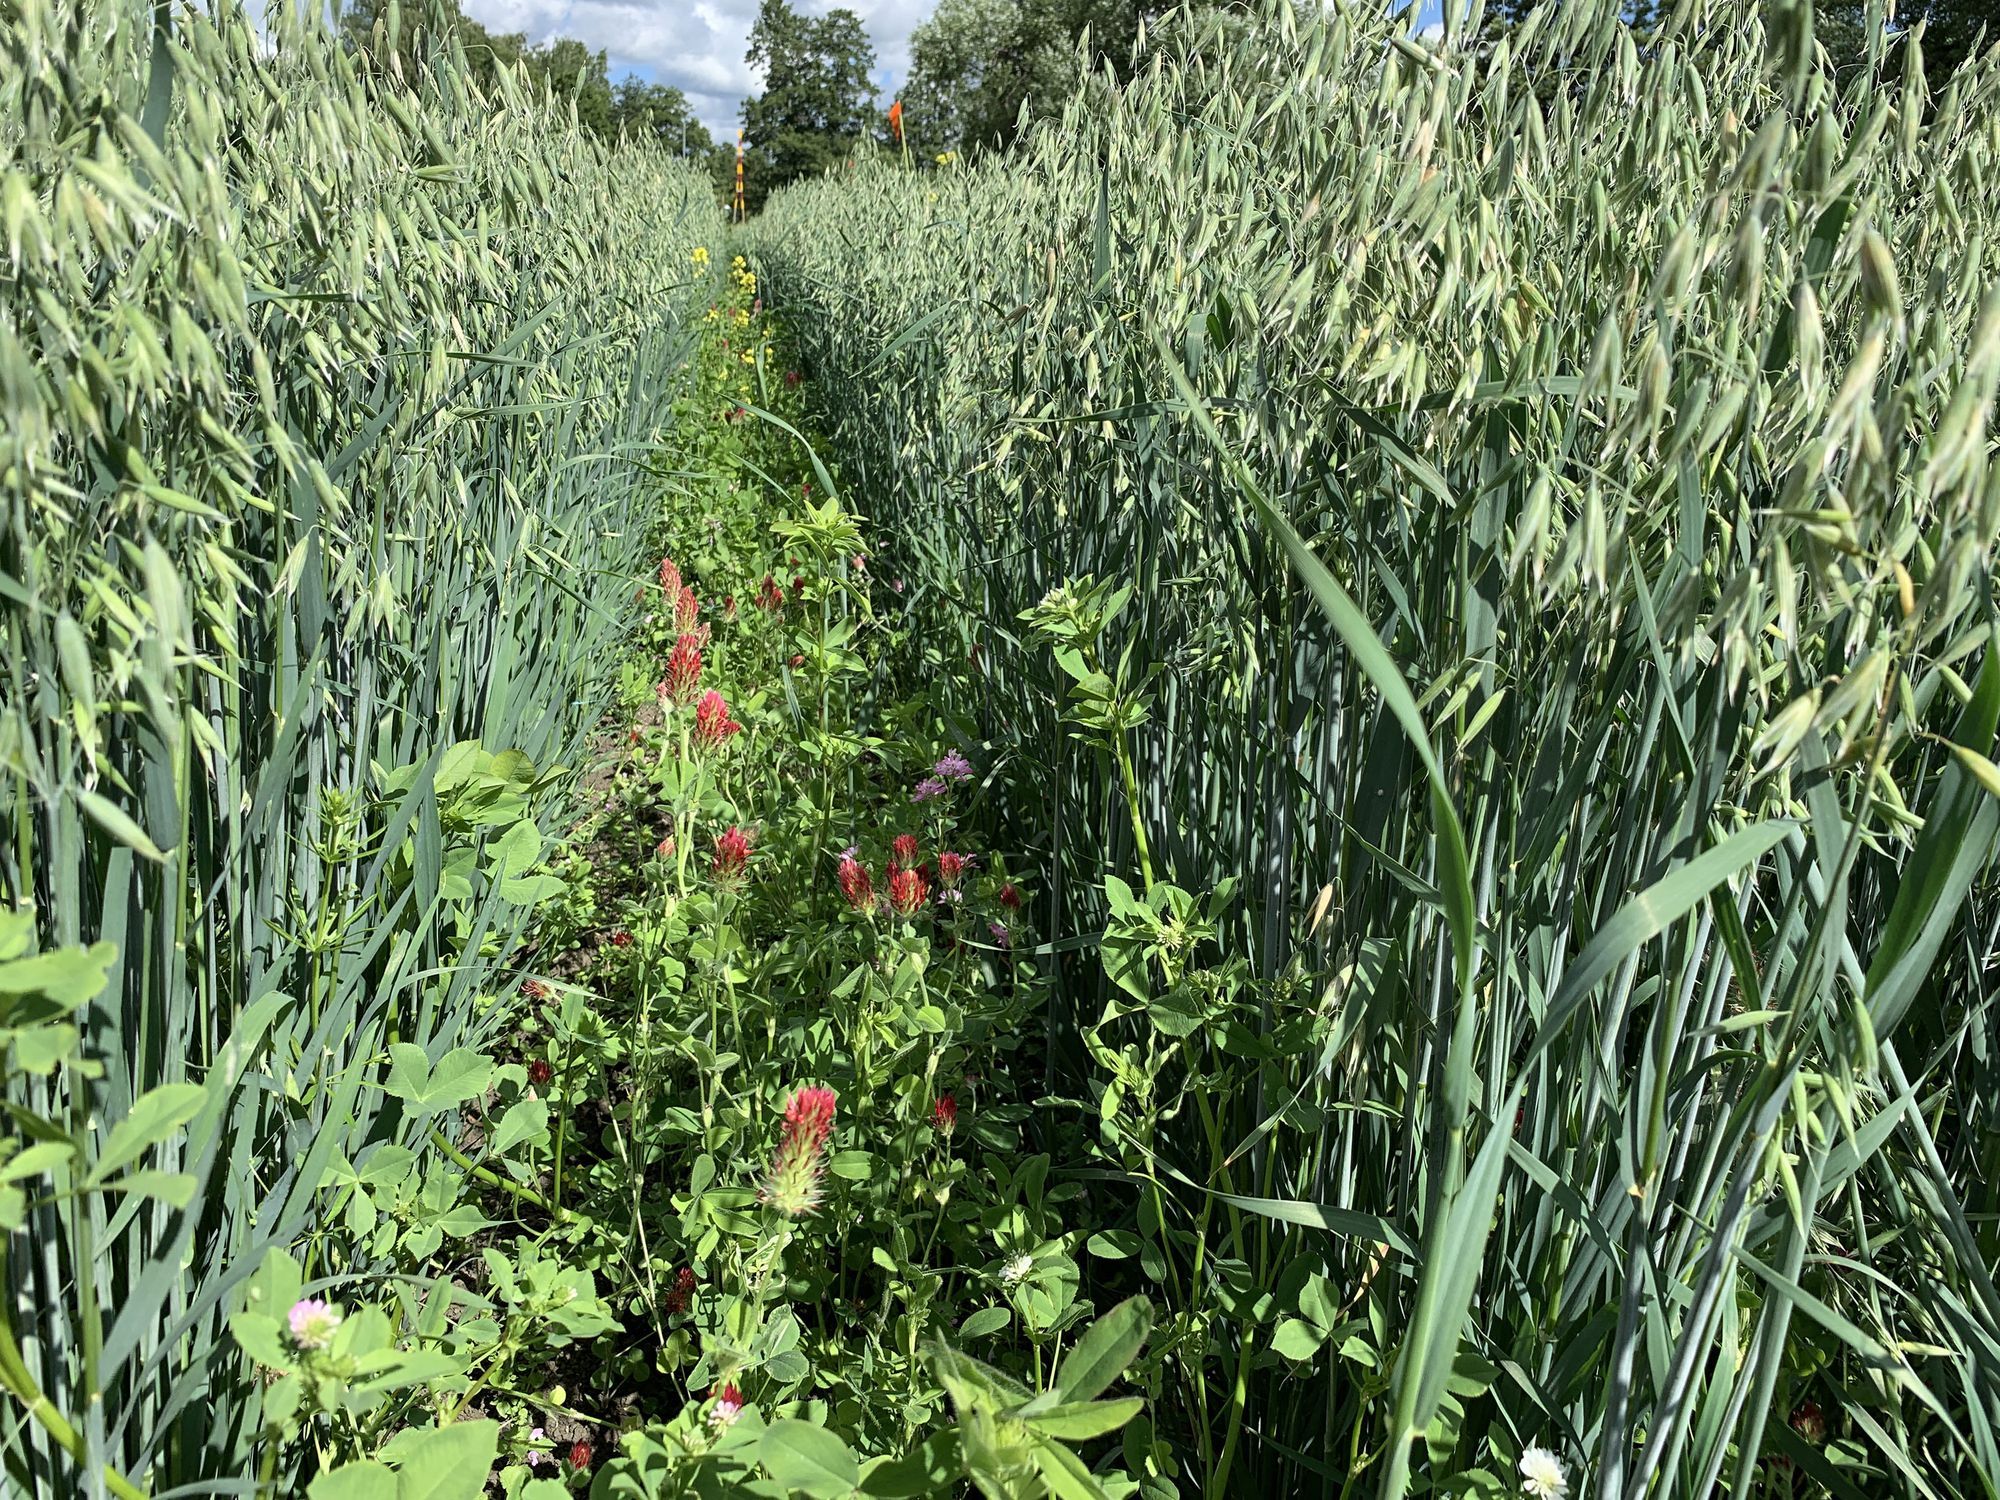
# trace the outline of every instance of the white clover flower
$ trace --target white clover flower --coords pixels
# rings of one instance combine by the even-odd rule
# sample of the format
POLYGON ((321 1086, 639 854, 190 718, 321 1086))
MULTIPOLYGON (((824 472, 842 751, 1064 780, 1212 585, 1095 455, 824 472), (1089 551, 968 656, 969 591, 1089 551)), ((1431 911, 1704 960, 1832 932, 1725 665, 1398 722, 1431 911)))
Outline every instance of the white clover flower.
POLYGON ((1017 1285, 1029 1274, 1033 1267, 1032 1255, 1021 1253, 1008 1260, 999 1273, 1002 1281, 1010 1285, 1017 1285))
POLYGON ((1529 1446, 1522 1454, 1519 1466, 1524 1493, 1538 1500, 1561 1500, 1568 1495, 1569 1484, 1564 1468, 1554 1452, 1538 1446, 1529 1446))

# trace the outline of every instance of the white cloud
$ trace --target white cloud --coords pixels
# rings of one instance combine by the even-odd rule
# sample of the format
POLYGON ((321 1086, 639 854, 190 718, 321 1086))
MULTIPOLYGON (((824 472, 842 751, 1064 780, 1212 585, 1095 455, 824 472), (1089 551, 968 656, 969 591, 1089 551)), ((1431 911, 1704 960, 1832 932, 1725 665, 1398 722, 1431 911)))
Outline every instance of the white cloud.
MULTIPOLYGON (((719 139, 733 139, 741 100, 758 89, 761 81, 743 60, 759 0, 467 0, 466 11, 485 26, 501 32, 523 32, 533 44, 567 35, 608 53, 613 81, 629 72, 682 89, 698 116, 719 139)), ((847 6, 861 16, 877 55, 875 81, 886 99, 907 74, 909 35, 930 11, 935 0, 846 0, 847 6)), ((793 0, 808 14, 824 14, 836 0, 793 0)))

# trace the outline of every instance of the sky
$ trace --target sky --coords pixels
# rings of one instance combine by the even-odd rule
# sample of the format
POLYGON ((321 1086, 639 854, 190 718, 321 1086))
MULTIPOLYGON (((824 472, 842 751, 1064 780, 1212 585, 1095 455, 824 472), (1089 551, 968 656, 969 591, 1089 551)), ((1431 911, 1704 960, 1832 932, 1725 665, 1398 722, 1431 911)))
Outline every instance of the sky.
MULTIPOLYGON (((743 58, 759 0, 462 0, 465 11, 492 31, 524 33, 532 44, 567 35, 607 54, 612 81, 629 74, 678 87, 687 95, 695 113, 719 140, 733 139, 741 100, 761 85, 743 58)), ((845 0, 846 6, 861 16, 877 54, 876 84, 886 100, 907 74, 909 35, 930 12, 936 0, 845 0)), ((806 14, 822 15, 841 0, 794 0, 806 14)))

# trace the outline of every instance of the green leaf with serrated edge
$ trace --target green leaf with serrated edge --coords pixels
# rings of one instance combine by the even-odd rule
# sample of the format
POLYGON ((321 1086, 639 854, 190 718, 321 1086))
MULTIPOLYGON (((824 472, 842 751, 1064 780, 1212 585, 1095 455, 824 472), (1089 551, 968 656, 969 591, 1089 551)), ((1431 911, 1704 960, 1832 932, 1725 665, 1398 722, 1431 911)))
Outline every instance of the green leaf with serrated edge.
MULTIPOLYGON (((68 947, 0 963, 0 997, 44 996, 54 1005, 39 1015, 30 1007, 17 1013, 33 1018, 65 1014, 101 994, 108 982, 108 969, 118 959, 116 946, 102 941, 87 948, 68 947)), ((0 1017, 17 1014, 12 1008, 0 1003, 0 1017)))
POLYGON ((468 1048, 453 1048, 441 1057, 431 1073, 421 1101, 427 1109, 435 1111, 452 1107, 483 1094, 491 1083, 495 1065, 490 1059, 468 1048))
POLYGON ((276 1318, 262 1313, 237 1313, 229 1319, 230 1331, 246 1354, 259 1364, 274 1369, 287 1370, 292 1368, 293 1353, 276 1318))
POLYGON ((415 1043, 399 1042, 389 1046, 390 1064, 383 1087, 386 1094, 414 1103, 422 1101, 427 1090, 430 1076, 430 1066, 424 1049, 415 1043))

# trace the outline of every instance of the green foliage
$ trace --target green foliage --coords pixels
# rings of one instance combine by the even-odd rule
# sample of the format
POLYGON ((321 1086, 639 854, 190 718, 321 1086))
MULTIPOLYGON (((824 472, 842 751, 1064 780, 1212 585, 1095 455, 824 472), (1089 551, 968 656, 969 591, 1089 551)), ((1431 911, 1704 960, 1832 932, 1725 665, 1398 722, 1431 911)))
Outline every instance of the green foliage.
MULTIPOLYGON (((0 554, 0 776, 0 947, 9 1245, 0 1301, 9 1410, 0 1438, 10 1484, 43 1494, 167 1489, 260 1475, 268 1491, 303 1492, 297 1449, 260 1471, 260 1435, 283 1416, 226 1331, 273 1251, 295 1253, 319 1292, 360 1308, 345 1280, 419 1268, 437 1248, 489 1232, 468 1180, 433 1136, 484 1088, 511 1087, 489 1052, 510 959, 534 909, 561 887, 539 862, 598 694, 600 645, 617 626, 651 482, 628 461, 669 422, 690 322, 710 298, 688 256, 717 226, 707 183, 654 150, 614 149, 550 111, 511 70, 476 79, 450 55, 408 77, 365 65, 314 15, 35 1, 0 17, 0 213, 9 225, 0 284, 0 554)), ((390 1334, 355 1360, 386 1359, 421 1311, 377 1297, 390 1334)), ((401 1420, 432 1388, 415 1381, 353 1422, 401 1420)), ((531 1115, 507 1150, 535 1149, 531 1115)))
POLYGON ((746 61, 761 72, 764 87, 742 104, 742 120, 749 143, 745 197, 754 212, 774 190, 787 183, 819 175, 853 156, 856 148, 873 134, 876 118, 870 75, 876 56, 860 19, 853 11, 837 7, 818 17, 803 14, 785 0, 763 0, 751 32, 746 61))
POLYGON ((907 139, 926 156, 1011 145, 1024 124, 1059 118, 1096 69, 1105 68, 1114 79, 1128 80, 1144 69, 1144 32, 1174 7, 1131 0, 942 0, 910 37, 910 74, 902 91, 907 139))
POLYGON ((1057 967, 1048 1098, 1083 1100, 1093 1178, 1083 1292, 1144 1291, 1161 1306, 1152 1460, 1183 1493, 1516 1492, 1530 1444, 1555 1451, 1575 1493, 1985 1493, 2000 1474, 1990 1222, 1996 1201, 1986 1064, 2000 1045, 1992 874, 2000 807, 1989 788, 2000 679, 1988 585, 1996 521, 1991 412, 2000 359, 1997 58, 1933 75, 1906 31, 1877 68, 1842 65, 1799 5, 1661 7, 1637 29, 1582 0, 1529 13, 1501 38, 1346 6, 1174 18, 1151 39, 1155 65, 1120 89, 1105 75, 1006 159, 919 178, 884 166, 781 193, 750 232, 760 275, 827 398, 830 446, 872 485, 910 587, 940 602, 924 652, 980 664, 942 692, 999 750, 994 810, 1048 855, 1046 923, 1098 939, 1100 963, 1057 967), (1069 578, 1130 592, 1108 626, 1049 591, 1069 578))
POLYGON ((505 72, 520 86, 574 112, 576 122, 599 137, 648 142, 678 157, 705 162, 716 146, 680 89, 627 75, 614 86, 609 79, 606 51, 591 52, 580 40, 558 37, 531 46, 525 33, 494 33, 465 13, 457 0, 422 0, 407 8, 397 0, 352 0, 340 8, 340 30, 361 63, 416 86, 433 67, 470 79, 490 94, 505 72))

